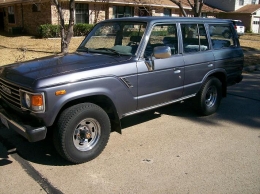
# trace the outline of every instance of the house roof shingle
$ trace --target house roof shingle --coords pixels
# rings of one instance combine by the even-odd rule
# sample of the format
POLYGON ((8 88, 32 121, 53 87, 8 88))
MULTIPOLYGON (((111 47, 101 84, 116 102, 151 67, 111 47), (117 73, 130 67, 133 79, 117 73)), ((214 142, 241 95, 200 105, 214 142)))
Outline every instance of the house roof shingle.
MULTIPOLYGON (((202 8, 202 12, 205 12, 203 13, 208 12, 215 13, 224 12, 224 11, 210 6, 205 4, 205 2, 202 8)), ((183 5, 183 6, 188 7, 190 8, 188 9, 191 9, 190 4, 189 6, 188 0, 181 0, 181 1, 183 5)), ((192 3, 194 3, 194 0, 191 0, 192 3)))
MULTIPOLYGON (((170 0, 109 0, 109 3, 116 4, 136 4, 140 5, 153 6, 158 7, 158 6, 162 7, 173 8, 179 8, 177 5, 170 0)), ((30 0, 0 0, 0 5, 3 4, 7 4, 18 3, 34 2, 30 0)), ((222 11, 218 9, 216 9, 205 4, 204 4, 202 9, 204 13, 205 12, 212 12, 217 13, 222 11)), ((191 8, 188 2, 188 0, 181 0, 182 4, 185 10, 186 9, 191 10, 191 8)), ((85 0, 85 2, 88 2, 103 3, 107 1, 103 0, 85 0)), ((83 2, 82 0, 81 2, 83 2)))
POLYGON ((250 13, 251 14, 259 9, 260 9, 260 4, 248 4, 250 5, 246 5, 235 11, 232 13, 250 13))

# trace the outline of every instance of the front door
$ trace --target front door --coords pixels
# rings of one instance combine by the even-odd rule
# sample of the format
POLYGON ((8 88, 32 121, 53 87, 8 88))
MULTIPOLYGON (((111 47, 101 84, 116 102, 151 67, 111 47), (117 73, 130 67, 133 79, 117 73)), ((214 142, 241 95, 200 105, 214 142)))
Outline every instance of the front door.
POLYGON ((179 54, 178 50, 178 39, 177 32, 175 24, 161 24, 153 27, 150 38, 145 50, 144 57, 147 61, 142 61, 137 63, 138 73, 138 110, 158 106, 172 102, 177 99, 181 98, 183 89, 184 73, 184 63, 182 55, 179 54), (152 57, 153 69, 147 68, 146 62, 148 62, 151 57, 154 48, 159 46, 168 46, 171 48, 172 56, 168 58, 162 59, 156 59, 152 57))

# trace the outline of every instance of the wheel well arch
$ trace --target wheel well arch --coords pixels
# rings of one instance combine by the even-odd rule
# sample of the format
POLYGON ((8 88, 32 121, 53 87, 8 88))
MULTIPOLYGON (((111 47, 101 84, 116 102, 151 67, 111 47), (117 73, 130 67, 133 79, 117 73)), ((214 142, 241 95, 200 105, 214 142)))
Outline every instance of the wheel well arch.
POLYGON ((222 96, 225 97, 227 96, 227 86, 226 75, 222 72, 216 72, 208 76, 211 77, 215 77, 221 81, 222 85, 222 96))
POLYGON ((86 102, 95 104, 101 107, 107 114, 110 120, 111 124, 111 131, 115 131, 119 133, 121 133, 121 125, 120 120, 118 116, 116 108, 114 104, 110 98, 104 95, 92 95, 94 96, 89 96, 72 100, 66 103, 60 110, 57 116, 56 115, 55 123, 56 123, 58 119, 56 118, 59 118, 61 113, 66 109, 77 104, 82 103, 86 103, 86 102))

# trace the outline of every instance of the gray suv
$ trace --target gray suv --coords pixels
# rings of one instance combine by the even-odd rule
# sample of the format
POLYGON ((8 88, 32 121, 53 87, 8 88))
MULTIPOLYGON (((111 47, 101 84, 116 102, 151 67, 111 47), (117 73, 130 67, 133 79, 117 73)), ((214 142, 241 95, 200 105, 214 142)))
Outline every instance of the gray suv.
POLYGON ((0 93, 1 97, 0 118, 6 128, 15 130, 31 142, 43 140, 46 136, 47 130, 53 130, 53 140, 58 153, 72 163, 83 163, 95 158, 100 154, 107 144, 111 130, 121 132, 120 119, 125 117, 170 104, 188 99, 192 99, 195 107, 201 115, 210 115, 217 111, 222 98, 227 95, 227 87, 242 81, 243 53, 240 47, 237 34, 231 21, 215 19, 194 18, 148 17, 124 18, 108 20, 98 23, 82 42, 75 53, 53 56, 25 62, 7 65, 0 68, 0 93), (210 33, 213 28, 215 32, 224 30, 229 34, 217 33, 210 33))

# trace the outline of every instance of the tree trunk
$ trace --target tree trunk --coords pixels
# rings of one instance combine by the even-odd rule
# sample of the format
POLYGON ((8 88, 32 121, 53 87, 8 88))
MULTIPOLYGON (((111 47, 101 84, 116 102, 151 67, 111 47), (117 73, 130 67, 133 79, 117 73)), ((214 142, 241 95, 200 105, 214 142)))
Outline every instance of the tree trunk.
MULTIPOLYGON (((193 4, 191 1, 192 0, 187 0, 192 10, 194 17, 201 17, 201 14, 202 8, 204 4, 204 0, 193 0, 193 4)), ((186 18, 187 16, 187 15, 182 5, 181 0, 170 0, 174 3, 179 7, 182 13, 186 18)))
POLYGON ((182 5, 181 1, 179 0, 170 0, 177 5, 181 11, 183 16, 186 17, 187 17, 187 14, 182 5))
POLYGON ((71 39, 73 36, 74 32, 73 30, 75 17, 74 19, 75 1, 76 0, 70 0, 69 3, 70 16, 69 21, 68 29, 66 30, 65 26, 64 17, 60 3, 59 4, 58 0, 53 0, 54 3, 57 9, 59 17, 60 17, 60 24, 61 42, 61 53, 68 53, 69 50, 68 50, 71 39))

